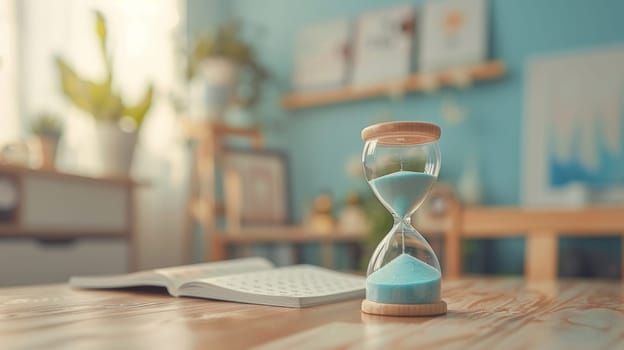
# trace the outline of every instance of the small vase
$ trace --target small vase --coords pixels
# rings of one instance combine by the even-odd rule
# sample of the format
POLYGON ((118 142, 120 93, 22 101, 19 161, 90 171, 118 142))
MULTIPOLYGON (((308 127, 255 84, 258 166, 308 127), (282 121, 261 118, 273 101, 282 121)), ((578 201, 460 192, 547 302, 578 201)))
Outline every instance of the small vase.
POLYGON ((49 170, 53 170, 56 168, 55 163, 57 152, 59 139, 58 137, 54 137, 42 135, 38 135, 35 139, 35 145, 36 149, 35 153, 39 156, 39 160, 38 164, 41 169, 49 170))
POLYGON ((474 156, 469 157, 464 167, 464 170, 457 184, 457 193, 464 204, 471 205, 475 205, 481 203, 482 199, 482 186, 479 171, 478 157, 474 156))
POLYGON ((134 152, 138 137, 136 131, 132 132, 123 131, 115 122, 101 122, 97 123, 96 130, 97 145, 101 170, 102 174, 106 176, 123 177, 128 177, 130 174, 134 152))
POLYGON ((236 63, 228 59, 215 57, 204 60, 199 66, 197 74, 192 80, 190 84, 190 96, 189 111, 191 119, 200 120, 222 120, 226 109, 233 97, 237 80, 238 80, 239 68, 236 63))
POLYGON ((226 111, 224 121, 227 125, 235 127, 246 128, 250 128, 256 126, 255 121, 250 111, 240 106, 233 106, 226 111))

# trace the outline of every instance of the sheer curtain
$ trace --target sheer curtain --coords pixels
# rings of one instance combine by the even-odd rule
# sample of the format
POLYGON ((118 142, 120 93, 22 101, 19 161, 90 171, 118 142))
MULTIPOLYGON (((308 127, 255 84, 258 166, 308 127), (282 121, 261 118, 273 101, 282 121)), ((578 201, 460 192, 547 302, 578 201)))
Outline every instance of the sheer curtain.
POLYGON ((19 136, 19 127, 17 109, 17 82, 16 78, 17 70, 17 61, 15 33, 15 4, 14 0, 0 0, 0 145, 13 141, 19 136))
POLYGON ((23 0, 18 3, 20 56, 21 108, 26 121, 38 111, 50 110, 61 114, 65 120, 65 133, 61 146, 59 163, 63 169, 83 173, 95 173, 98 165, 93 142, 94 124, 90 117, 75 108, 61 95, 54 57, 60 54, 82 74, 97 77, 103 73, 103 64, 99 55, 94 27, 94 10, 100 10, 107 19, 109 34, 109 49, 112 54, 114 79, 124 98, 130 101, 139 99, 148 82, 153 82, 156 89, 152 107, 142 128, 133 164, 133 178, 146 183, 139 191, 137 202, 137 230, 139 250, 138 262, 141 269, 184 263, 189 259, 184 253, 185 210, 187 193, 188 163, 183 141, 176 127, 176 116, 168 97, 178 83, 179 75, 176 53, 181 25, 182 7, 178 0, 23 0))

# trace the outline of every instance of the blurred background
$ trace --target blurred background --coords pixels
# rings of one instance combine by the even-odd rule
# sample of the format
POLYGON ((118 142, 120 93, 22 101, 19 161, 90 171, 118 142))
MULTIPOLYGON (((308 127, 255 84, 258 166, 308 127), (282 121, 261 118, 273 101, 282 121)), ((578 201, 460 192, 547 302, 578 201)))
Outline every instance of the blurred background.
MULTIPOLYGON (((343 270, 361 270, 393 221, 369 190, 361 172, 362 128, 379 121, 420 120, 441 125, 442 168, 438 185, 414 219, 441 258, 445 256, 445 235, 453 220, 450 208, 497 207, 580 210, 590 207, 620 208, 624 203, 624 27, 621 17, 624 3, 616 0, 527 0, 330 1, 240 0, 0 0, 0 285, 60 282, 75 274, 117 273, 250 255, 266 256, 277 264, 312 263, 343 270)), ((622 231, 557 236, 557 274, 562 277, 620 278, 622 271, 622 231)), ((503 232, 486 238, 472 237, 461 241, 461 265, 464 273, 518 275, 525 273, 525 233, 503 232)))

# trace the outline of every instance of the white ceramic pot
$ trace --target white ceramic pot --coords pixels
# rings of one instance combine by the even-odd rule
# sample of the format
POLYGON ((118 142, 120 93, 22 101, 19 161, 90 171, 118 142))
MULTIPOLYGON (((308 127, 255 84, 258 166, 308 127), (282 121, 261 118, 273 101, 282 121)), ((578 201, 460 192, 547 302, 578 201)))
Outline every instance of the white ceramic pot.
POLYGON ((189 114, 192 119, 201 120, 220 120, 233 97, 239 73, 239 65, 228 59, 215 57, 204 60, 199 66, 196 75, 190 83, 190 93, 189 114))
POLYGON ((224 121, 227 125, 244 128, 248 128, 256 126, 256 122, 253 117, 251 111, 242 107, 238 105, 234 105, 226 111, 224 117, 224 121))
POLYGON ((137 142, 137 131, 131 132, 123 131, 115 122, 99 122, 96 126, 97 150, 98 150, 100 167, 102 174, 107 176, 124 177, 130 176, 130 174, 135 147, 137 142))
POLYGON ((43 169, 52 170, 56 168, 55 164, 59 141, 58 137, 41 136, 37 136, 33 139, 34 145, 34 150, 33 154, 34 158, 38 158, 37 164, 43 169))

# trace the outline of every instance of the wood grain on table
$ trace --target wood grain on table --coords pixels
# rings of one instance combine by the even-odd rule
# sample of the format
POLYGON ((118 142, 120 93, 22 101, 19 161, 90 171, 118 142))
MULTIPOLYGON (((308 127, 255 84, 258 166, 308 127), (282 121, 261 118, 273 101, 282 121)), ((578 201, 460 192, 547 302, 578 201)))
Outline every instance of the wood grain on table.
POLYGON ((39 286, 0 289, 0 349, 82 349, 91 348, 114 349, 233 349, 254 347, 282 349, 352 348, 489 349, 624 349, 624 285, 620 282, 559 281, 528 284, 519 279, 464 279, 443 283, 443 298, 448 302, 449 311, 446 316, 427 318, 407 318, 372 316, 360 313, 360 299, 305 309, 293 309, 173 297, 153 289, 102 291, 73 290, 65 285, 39 286))

